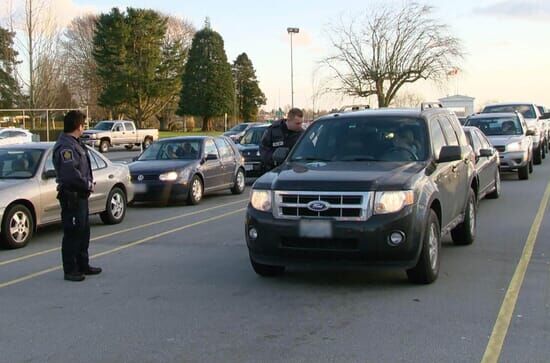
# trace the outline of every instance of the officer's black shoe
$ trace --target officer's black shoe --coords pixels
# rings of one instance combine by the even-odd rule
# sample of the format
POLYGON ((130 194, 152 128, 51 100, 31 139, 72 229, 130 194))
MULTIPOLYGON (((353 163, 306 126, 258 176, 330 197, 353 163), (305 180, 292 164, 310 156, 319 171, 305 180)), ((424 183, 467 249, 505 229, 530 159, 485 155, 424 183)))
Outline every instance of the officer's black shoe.
POLYGON ((79 272, 75 272, 71 273, 65 273, 64 275, 64 279, 68 281, 72 281, 77 282, 83 281, 85 278, 84 274, 83 274, 79 272))
POLYGON ((86 275, 96 275, 101 273, 102 271, 102 269, 98 267, 87 266, 89 267, 81 272, 86 275))

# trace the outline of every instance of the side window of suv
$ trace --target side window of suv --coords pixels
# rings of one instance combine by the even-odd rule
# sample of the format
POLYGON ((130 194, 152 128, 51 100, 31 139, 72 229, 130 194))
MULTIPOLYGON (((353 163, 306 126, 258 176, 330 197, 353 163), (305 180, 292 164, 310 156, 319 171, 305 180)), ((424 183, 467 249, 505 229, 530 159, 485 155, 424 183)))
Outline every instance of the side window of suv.
POLYGON ((432 124, 431 135, 433 151, 436 161, 439 157, 440 152, 442 147, 446 145, 446 143, 444 135, 440 125, 438 121, 434 119, 431 124, 432 124))
POLYGON ((447 140, 447 144, 451 146, 458 146, 459 144, 457 136, 451 125, 449 120, 446 118, 439 118, 439 124, 440 124, 446 139, 447 140))
POLYGON ((454 130, 456 135, 457 135, 460 145, 465 146, 469 144, 465 134, 460 123, 460 122, 456 116, 457 115, 448 115, 447 117, 449 120, 451 125, 454 130))

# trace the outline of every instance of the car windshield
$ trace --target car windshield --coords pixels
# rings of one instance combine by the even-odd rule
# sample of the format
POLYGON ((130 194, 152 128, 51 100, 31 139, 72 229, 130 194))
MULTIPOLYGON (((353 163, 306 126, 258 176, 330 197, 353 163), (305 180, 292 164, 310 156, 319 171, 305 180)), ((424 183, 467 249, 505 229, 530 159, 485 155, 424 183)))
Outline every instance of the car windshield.
POLYGON ((243 137, 240 142, 241 144, 245 145, 250 144, 259 145, 261 141, 263 135, 267 129, 266 127, 256 127, 248 130, 243 137))
POLYGON ((371 117, 317 121, 308 128, 290 157, 290 161, 323 161, 327 162, 336 161, 406 161, 427 160, 428 154, 425 120, 409 117, 387 116, 385 117, 371 117))
POLYGON ((103 122, 103 121, 99 123, 92 129, 96 130, 100 130, 105 131, 111 130, 114 124, 114 122, 103 122))
POLYGON ((488 136, 501 135, 522 135, 523 133, 521 125, 519 121, 516 117, 501 117, 497 118, 476 118, 468 120, 467 125, 476 127, 481 130, 484 134, 488 136))
POLYGON ((502 105, 486 106, 483 111, 485 113, 499 113, 520 112, 523 116, 525 118, 531 119, 536 118, 536 112, 533 106, 527 104, 525 105, 502 105))
POLYGON ((247 127, 249 125, 245 124, 239 124, 230 129, 229 131, 240 132, 244 131, 247 127))
POLYGON ((179 140, 177 141, 165 141, 154 143, 142 153, 138 160, 142 161, 157 160, 194 160, 199 159, 201 147, 201 140, 185 140, 183 141, 179 140))
POLYGON ((8 149, 0 149, 0 179, 27 179, 33 177, 35 174, 44 151, 36 149, 19 149, 12 148, 8 149))

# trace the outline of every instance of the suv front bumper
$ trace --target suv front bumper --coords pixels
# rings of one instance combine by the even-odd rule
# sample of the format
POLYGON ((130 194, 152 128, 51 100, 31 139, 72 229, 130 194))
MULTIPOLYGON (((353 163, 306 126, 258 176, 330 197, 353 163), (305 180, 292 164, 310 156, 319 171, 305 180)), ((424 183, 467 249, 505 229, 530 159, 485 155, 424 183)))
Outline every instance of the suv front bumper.
POLYGON ((499 152, 500 160, 500 171, 511 171, 516 170, 522 167, 525 167, 529 162, 528 155, 528 151, 518 152, 499 152))
POLYGON ((258 211, 249 206, 247 211, 245 231, 247 244, 251 259, 261 264, 286 266, 299 265, 307 265, 368 266, 386 266, 410 268, 416 265, 420 254, 425 226, 424 218, 417 211, 417 206, 408 207, 400 212, 386 215, 375 215, 364 221, 342 221, 330 220, 332 232, 332 238, 305 238, 300 227, 301 220, 275 219, 272 214, 258 211), (405 236, 405 240, 397 246, 392 246, 389 242, 389 236, 394 232, 402 232, 405 236), (253 227, 257 233, 257 238, 252 239, 249 232, 253 227))

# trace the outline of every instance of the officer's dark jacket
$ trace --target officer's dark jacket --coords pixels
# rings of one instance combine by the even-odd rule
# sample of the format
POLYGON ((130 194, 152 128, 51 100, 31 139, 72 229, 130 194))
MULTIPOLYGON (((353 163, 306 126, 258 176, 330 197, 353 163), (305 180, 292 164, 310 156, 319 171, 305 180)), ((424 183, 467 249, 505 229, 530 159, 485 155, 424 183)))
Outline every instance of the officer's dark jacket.
POLYGON ((303 131, 297 132, 289 130, 286 124, 286 120, 280 120, 273 123, 265 132, 261 141, 260 148, 260 152, 264 169, 267 170, 273 168, 274 164, 272 156, 275 150, 280 147, 285 147, 291 149, 296 143, 303 131))
POLYGON ((53 162, 57 177, 58 189, 82 193, 87 193, 91 190, 93 183, 93 179, 89 156, 86 147, 79 142, 75 137, 62 133, 59 137, 53 149, 53 162))

